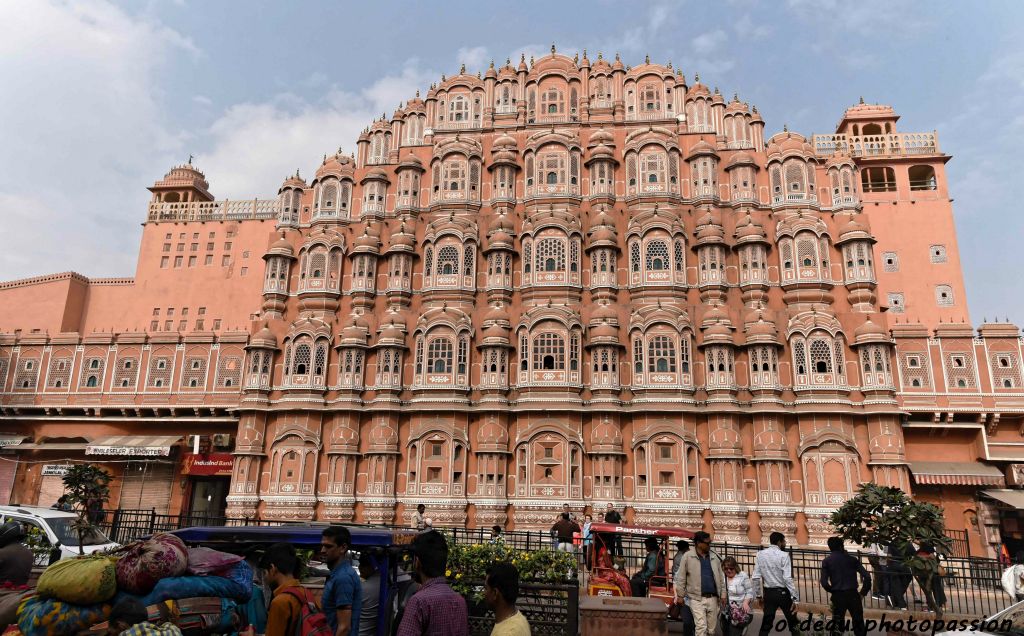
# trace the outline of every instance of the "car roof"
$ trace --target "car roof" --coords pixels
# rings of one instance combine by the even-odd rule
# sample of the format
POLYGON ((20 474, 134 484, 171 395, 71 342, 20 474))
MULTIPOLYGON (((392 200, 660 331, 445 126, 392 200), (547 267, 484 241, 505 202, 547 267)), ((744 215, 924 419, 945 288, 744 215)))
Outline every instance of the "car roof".
POLYGON ((78 516, 71 512, 63 511, 45 507, 33 506, 0 506, 0 514, 17 514, 40 517, 41 518, 72 518, 78 516))
MULTIPOLYGON (((312 546, 319 547, 323 531, 328 525, 295 525, 278 526, 208 527, 194 527, 170 531, 187 543, 207 545, 239 543, 248 544, 270 544, 280 542, 287 542, 297 546, 308 547, 312 546)), ((359 526, 346 526, 352 535, 352 548, 369 547, 384 547, 409 545, 418 533, 414 530, 359 526)))

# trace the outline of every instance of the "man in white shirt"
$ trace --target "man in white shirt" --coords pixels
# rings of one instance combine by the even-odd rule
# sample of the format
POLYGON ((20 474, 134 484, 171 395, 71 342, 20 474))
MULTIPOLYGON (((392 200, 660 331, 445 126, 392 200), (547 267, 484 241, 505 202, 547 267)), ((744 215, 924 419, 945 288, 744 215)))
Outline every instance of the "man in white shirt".
POLYGON ((773 630, 777 610, 781 609, 786 619, 789 630, 794 636, 798 635, 795 603, 799 601, 799 597, 795 582, 792 576, 792 565, 790 557, 784 550, 786 544, 784 534, 774 531, 769 538, 771 546, 758 552, 752 577, 752 583, 755 589, 760 589, 763 600, 763 615, 759 635, 766 636, 773 630))

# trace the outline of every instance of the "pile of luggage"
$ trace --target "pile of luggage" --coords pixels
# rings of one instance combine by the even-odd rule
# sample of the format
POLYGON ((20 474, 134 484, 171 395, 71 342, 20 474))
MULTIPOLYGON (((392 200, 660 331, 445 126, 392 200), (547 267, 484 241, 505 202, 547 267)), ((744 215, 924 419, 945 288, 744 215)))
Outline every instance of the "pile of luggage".
POLYGON ((149 539, 128 545, 109 555, 94 555, 59 561, 42 572, 35 591, 23 595, 17 609, 16 620, 4 633, 37 636, 48 634, 78 634, 87 630, 104 633, 112 607, 125 598, 134 597, 146 606, 152 622, 173 622, 186 636, 235 632, 240 625, 242 608, 252 595, 253 569, 242 557, 205 548, 188 548, 175 535, 159 534, 149 539))

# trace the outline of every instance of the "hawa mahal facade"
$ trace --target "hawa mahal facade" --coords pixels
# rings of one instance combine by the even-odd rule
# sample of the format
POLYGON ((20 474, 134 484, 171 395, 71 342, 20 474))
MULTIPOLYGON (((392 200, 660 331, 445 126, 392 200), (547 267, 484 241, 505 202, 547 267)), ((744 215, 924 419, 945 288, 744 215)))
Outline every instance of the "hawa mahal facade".
POLYGON ((785 129, 769 136, 758 110, 666 65, 563 56, 553 50, 542 58, 445 78, 363 131, 354 154, 329 154, 308 181, 295 172, 269 200, 216 201, 202 172, 187 163, 154 183, 135 278, 93 280, 72 272, 0 284, 0 409, 11 500, 47 505, 44 481, 68 461, 106 461, 125 481, 119 504, 180 512, 197 506, 189 465, 199 456, 221 455, 221 509, 226 516, 406 524, 420 502, 437 525, 548 527, 564 502, 580 511, 614 502, 634 524, 705 527, 719 539, 748 542, 778 529, 802 544, 820 544, 831 533, 826 517, 867 481, 897 486, 945 507, 949 528, 967 531, 979 555, 999 543, 1012 507, 981 489, 1010 493, 1024 455, 1021 343, 1017 326, 1002 322, 970 326, 944 165, 936 133, 900 133, 892 107, 861 103, 845 110, 833 134, 806 136, 785 129), (128 481, 139 470, 149 475, 156 499, 128 481))

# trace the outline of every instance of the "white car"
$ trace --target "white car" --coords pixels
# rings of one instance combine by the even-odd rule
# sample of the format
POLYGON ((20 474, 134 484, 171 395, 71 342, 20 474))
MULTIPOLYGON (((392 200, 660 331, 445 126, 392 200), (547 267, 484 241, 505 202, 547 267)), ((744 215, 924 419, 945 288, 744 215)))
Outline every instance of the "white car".
MULTIPOLYGON (((28 506, 0 506, 0 524, 13 520, 38 529, 46 536, 52 546, 60 548, 60 559, 71 558, 80 555, 78 534, 73 524, 77 518, 76 514, 51 508, 28 506)), ((88 554, 119 547, 117 543, 113 542, 97 529, 91 529, 83 536, 81 553, 88 554)))

